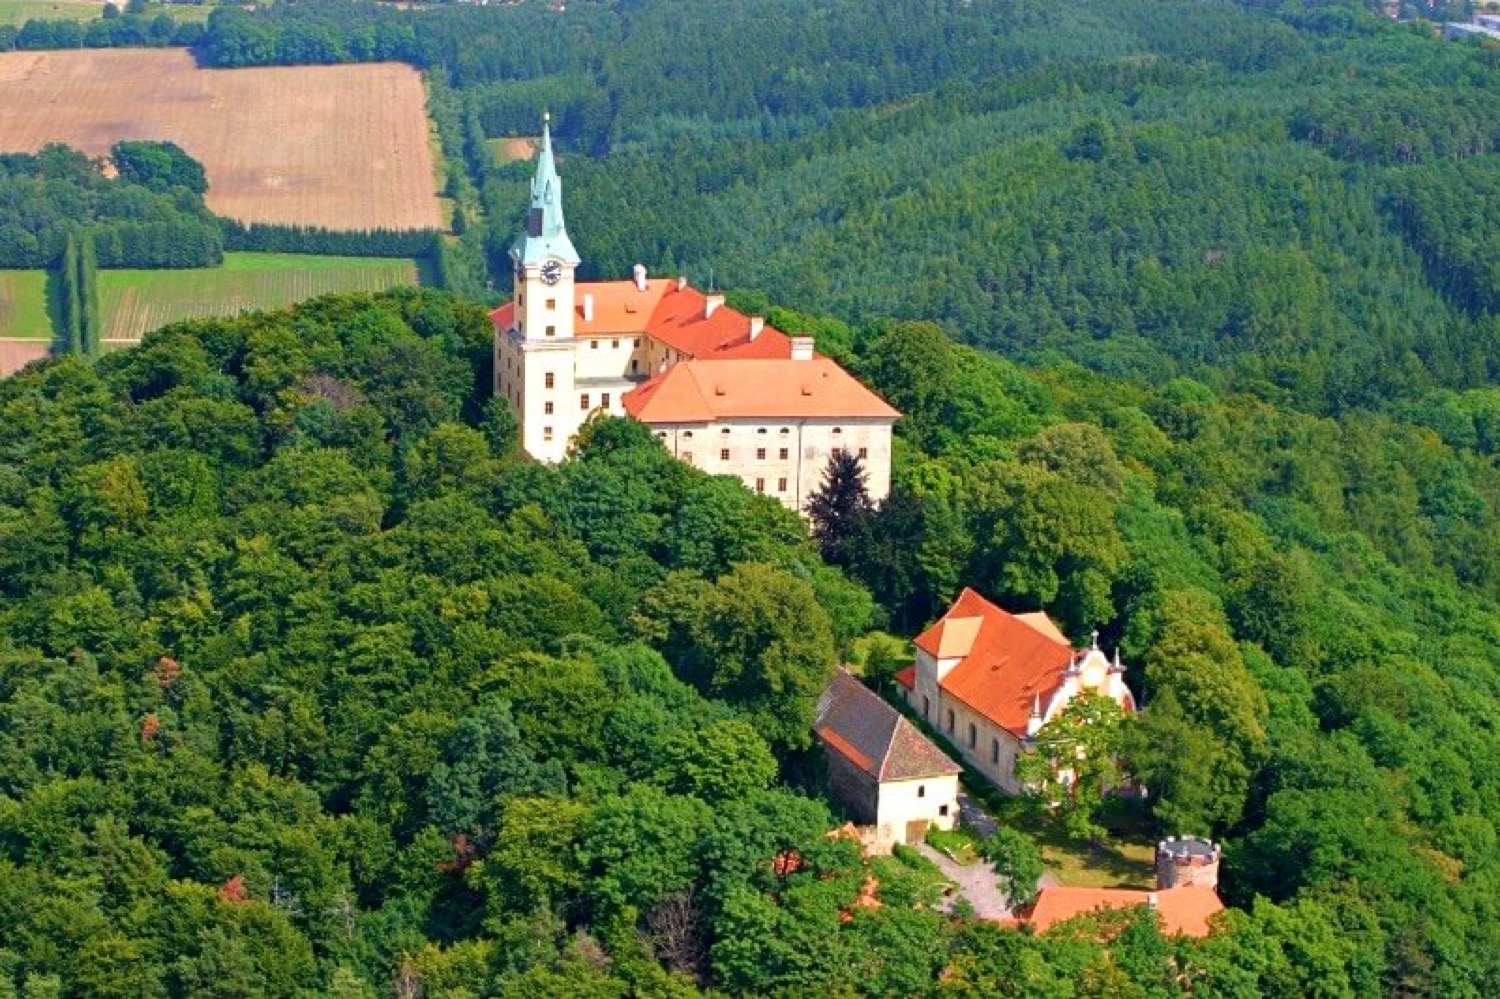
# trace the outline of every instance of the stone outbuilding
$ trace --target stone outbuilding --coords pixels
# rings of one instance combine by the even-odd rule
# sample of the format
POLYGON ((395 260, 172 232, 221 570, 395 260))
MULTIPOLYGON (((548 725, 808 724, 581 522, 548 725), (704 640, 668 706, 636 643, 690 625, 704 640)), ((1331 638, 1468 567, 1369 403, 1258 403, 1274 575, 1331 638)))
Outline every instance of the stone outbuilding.
POLYGON ((826 750, 830 791, 843 803, 858 826, 863 843, 871 853, 888 853, 894 845, 920 842, 931 828, 951 830, 958 820, 958 776, 961 769, 907 719, 847 671, 840 668, 826 688, 818 704, 814 730, 826 750))

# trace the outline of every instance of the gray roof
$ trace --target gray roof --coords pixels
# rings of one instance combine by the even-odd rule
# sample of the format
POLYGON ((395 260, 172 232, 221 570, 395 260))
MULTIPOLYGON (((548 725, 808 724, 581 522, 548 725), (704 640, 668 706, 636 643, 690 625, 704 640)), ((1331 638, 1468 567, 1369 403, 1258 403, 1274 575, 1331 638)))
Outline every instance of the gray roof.
POLYGON ((833 677, 818 703, 814 729, 825 744, 879 781, 901 780, 957 774, 962 769, 895 709, 842 668, 833 677))

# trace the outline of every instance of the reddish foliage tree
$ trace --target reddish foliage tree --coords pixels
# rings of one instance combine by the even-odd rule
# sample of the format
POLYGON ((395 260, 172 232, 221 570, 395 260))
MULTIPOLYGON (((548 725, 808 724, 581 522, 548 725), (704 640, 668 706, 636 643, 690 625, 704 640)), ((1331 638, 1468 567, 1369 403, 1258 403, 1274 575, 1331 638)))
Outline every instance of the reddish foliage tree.
POLYGON ((219 897, 221 901, 233 904, 240 904, 248 901, 248 893, 242 875, 235 875, 225 882, 219 890, 219 897))

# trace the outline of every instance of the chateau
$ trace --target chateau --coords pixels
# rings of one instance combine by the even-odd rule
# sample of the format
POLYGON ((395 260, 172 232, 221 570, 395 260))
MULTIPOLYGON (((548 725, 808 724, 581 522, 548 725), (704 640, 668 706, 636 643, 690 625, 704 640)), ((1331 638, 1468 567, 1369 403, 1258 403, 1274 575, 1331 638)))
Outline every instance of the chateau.
POLYGON ((871 499, 879 501, 889 492, 892 425, 900 414, 830 359, 817 355, 810 337, 790 336, 726 306, 723 294, 699 292, 683 278, 652 278, 640 264, 629 281, 582 283, 574 278, 582 260, 567 234, 549 127, 545 123, 525 228, 512 246, 513 300, 490 314, 495 327, 495 393, 508 401, 520 421, 522 449, 539 461, 560 462, 577 430, 595 413, 632 417, 647 425, 674 456, 709 473, 731 475, 799 512, 818 485, 833 453, 850 450, 861 458, 871 499))
POLYGON ((1129 713, 1136 708, 1117 654, 1111 662, 1097 646, 1077 651, 1045 613, 1010 614, 967 587, 950 609, 916 640, 916 662, 895 676, 905 699, 924 719, 944 733, 959 750, 964 760, 1002 789, 1014 793, 1024 789, 1015 774, 1015 763, 1031 738, 1084 690, 1110 697, 1129 713))

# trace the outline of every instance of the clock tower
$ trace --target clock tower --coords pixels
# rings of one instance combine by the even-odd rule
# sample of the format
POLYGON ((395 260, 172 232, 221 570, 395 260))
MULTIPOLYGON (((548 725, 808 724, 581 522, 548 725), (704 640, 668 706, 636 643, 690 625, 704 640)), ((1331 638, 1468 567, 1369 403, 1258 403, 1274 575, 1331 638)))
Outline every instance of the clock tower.
POLYGON ((566 231, 562 203, 562 183, 556 169, 550 136, 550 116, 545 118, 536 172, 531 187, 531 197, 523 231, 512 245, 510 252, 514 278, 513 293, 516 326, 522 340, 526 343, 572 341, 574 334, 575 300, 575 274, 580 258, 566 231))

